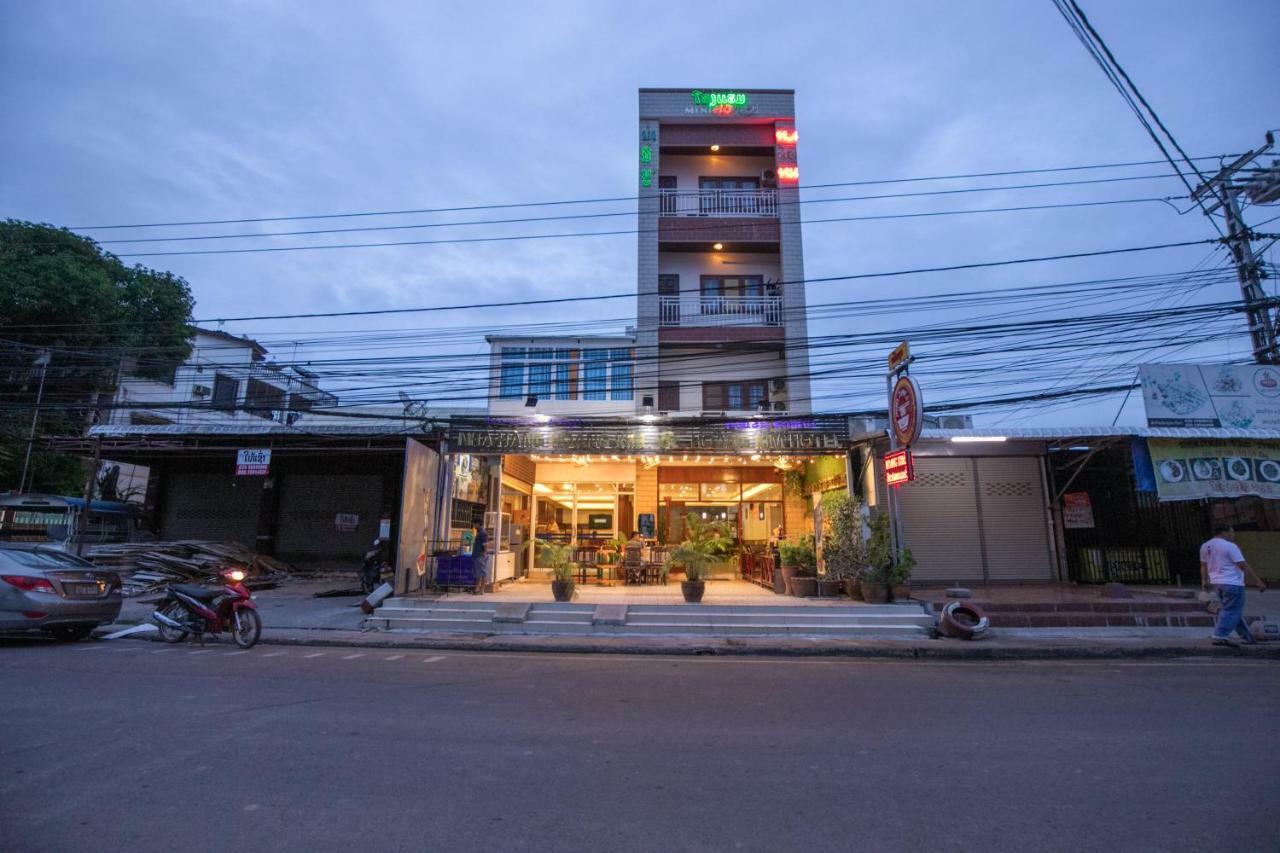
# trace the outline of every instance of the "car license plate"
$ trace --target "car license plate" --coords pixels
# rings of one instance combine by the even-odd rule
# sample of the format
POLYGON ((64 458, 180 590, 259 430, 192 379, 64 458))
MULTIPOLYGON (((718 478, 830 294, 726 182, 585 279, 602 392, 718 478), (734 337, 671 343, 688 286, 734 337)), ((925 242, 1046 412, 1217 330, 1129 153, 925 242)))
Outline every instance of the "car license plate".
POLYGON ((74 583, 70 585, 69 594, 86 597, 97 597, 101 592, 101 588, 95 583, 74 583))

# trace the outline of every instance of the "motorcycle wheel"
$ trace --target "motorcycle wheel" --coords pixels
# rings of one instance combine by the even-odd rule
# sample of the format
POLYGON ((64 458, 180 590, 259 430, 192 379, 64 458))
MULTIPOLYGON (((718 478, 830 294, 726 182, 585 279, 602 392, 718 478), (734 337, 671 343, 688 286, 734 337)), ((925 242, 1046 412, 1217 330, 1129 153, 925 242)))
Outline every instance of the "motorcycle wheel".
POLYGON ((260 637, 262 626, 261 618, 256 610, 246 608, 233 613, 232 635, 235 642, 241 649, 249 649, 257 643, 260 637))
MULTIPOLYGON (((159 623, 158 627, 160 639, 167 643, 178 643, 189 637, 189 631, 177 629, 159 623)), ((176 602, 171 602, 160 611, 164 615, 176 621, 184 622, 186 618, 186 613, 184 608, 176 602)))

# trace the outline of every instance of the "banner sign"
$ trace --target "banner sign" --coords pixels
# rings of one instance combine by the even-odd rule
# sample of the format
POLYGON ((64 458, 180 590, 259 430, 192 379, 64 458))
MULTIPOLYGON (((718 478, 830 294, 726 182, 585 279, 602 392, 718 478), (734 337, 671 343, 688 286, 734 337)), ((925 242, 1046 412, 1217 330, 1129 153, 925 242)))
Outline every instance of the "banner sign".
POLYGON ((909 375, 902 375, 894 382, 889 403, 890 426, 899 447, 908 447, 920 437, 924 417, 922 395, 918 384, 909 375))
POLYGON ((1147 439, 1155 471, 1158 497, 1162 501, 1168 501, 1253 495, 1275 499, 1280 497, 1280 442, 1147 439))
POLYGON ((1139 367, 1148 426, 1153 427, 1267 429, 1280 429, 1280 368, 1269 365, 1224 365, 1158 364, 1139 367))
POLYGON ((522 420, 495 418, 474 426, 454 424, 448 431, 449 451, 482 454, 568 453, 573 454, 653 454, 693 452, 828 453, 840 452, 848 447, 849 431, 847 419, 839 417, 811 417, 776 420, 765 419, 717 423, 609 425, 596 423, 552 422, 545 424, 531 424, 522 420))
POLYGON ((887 486, 896 487, 914 481, 914 465, 910 450, 903 449, 887 453, 884 458, 885 480, 887 486))
POLYGON ((236 476, 264 476, 268 474, 271 455, 271 449, 242 449, 237 451, 236 468, 235 472, 236 476))
POLYGON ((1095 527, 1095 523, 1090 498, 1088 492, 1076 492, 1063 494, 1063 526, 1067 529, 1091 529, 1095 527))

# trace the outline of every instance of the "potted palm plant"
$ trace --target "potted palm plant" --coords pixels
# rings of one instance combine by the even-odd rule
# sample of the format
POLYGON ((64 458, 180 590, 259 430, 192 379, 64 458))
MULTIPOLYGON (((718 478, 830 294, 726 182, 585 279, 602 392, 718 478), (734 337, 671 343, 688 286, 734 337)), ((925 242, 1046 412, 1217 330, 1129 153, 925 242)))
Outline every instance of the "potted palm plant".
POLYGON ((911 596, 910 578, 916 561, 908 547, 902 551, 897 560, 890 569, 888 581, 890 585, 890 593, 893 601, 909 600, 911 596))
POLYGON ((861 573, 861 588, 863 599, 869 603, 886 603, 889 599, 889 586, 893 562, 892 544, 888 516, 882 512, 871 520, 871 535, 867 544, 867 562, 861 573))
POLYGON ((686 578, 681 585, 682 594, 687 603, 699 603, 705 592, 705 579, 713 563, 722 560, 732 553, 733 541, 729 534, 728 525, 722 522, 710 522, 691 512, 686 519, 687 539, 669 553, 666 565, 667 571, 675 564, 684 568, 686 578))
POLYGON ((570 561, 572 546, 568 543, 556 543, 541 539, 537 539, 536 544, 540 563, 552 569, 553 574, 552 589, 554 600, 558 602, 570 602, 575 592, 574 575, 574 564, 570 561))

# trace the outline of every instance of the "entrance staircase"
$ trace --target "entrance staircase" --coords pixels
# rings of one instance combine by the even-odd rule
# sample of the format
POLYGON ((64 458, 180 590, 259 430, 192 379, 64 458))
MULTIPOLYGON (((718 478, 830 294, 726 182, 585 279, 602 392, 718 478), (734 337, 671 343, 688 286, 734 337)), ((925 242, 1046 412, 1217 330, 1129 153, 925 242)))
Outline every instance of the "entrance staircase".
POLYGON ((833 605, 824 607, 684 604, 654 605, 493 602, 392 598, 365 620, 366 627, 384 630, 479 635, 510 634, 576 635, 757 636, 832 637, 917 636, 927 634, 935 624, 931 609, 922 603, 833 605))

